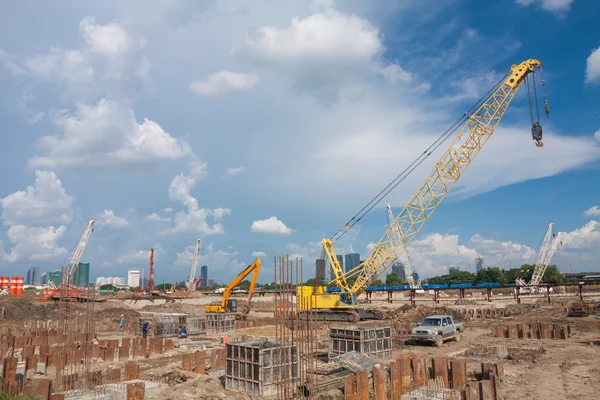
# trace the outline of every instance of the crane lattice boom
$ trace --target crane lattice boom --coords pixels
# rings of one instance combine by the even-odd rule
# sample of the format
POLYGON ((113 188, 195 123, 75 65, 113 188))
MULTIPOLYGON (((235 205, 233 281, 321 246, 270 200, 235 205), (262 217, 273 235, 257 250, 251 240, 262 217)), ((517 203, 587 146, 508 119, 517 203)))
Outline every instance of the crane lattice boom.
MULTIPOLYGON (((542 241, 534 269, 538 269, 538 265, 539 266, 543 265, 544 260, 551 246, 553 234, 554 223, 550 223, 542 241)), ((520 286, 528 286, 531 285, 527 283, 521 278, 516 279, 516 284, 520 286)))
POLYGON ((80 239, 80 240, 69 265, 67 274, 63 280, 63 284, 69 285, 73 279, 74 273, 78 266, 82 256, 84 250, 88 242, 93 229, 92 227, 95 221, 94 220, 90 220, 80 239))
MULTIPOLYGON (((362 264, 345 273, 339 264, 333 247, 334 243, 329 239, 323 239, 322 243, 335 276, 335 283, 344 291, 353 292, 358 296, 394 262, 405 250, 456 183, 492 135, 514 97, 518 88, 525 78, 537 68, 541 68, 541 61, 530 59, 512 67, 507 77, 477 109, 474 113, 468 116, 457 136, 433 168, 427 177, 405 206, 362 264), (357 277, 353 284, 347 279, 357 277)), ((541 146, 541 126, 537 122, 531 129, 537 146, 541 146)))
MULTIPOLYGON (((411 264, 407 249, 402 255, 404 256, 402 261, 405 278, 411 289, 417 288, 420 286, 415 282, 412 274, 414 272, 411 264)), ((395 233, 398 234, 398 228, 395 224, 395 218, 389 204, 386 204, 386 209, 387 207, 388 213, 389 225, 395 229, 395 233)))

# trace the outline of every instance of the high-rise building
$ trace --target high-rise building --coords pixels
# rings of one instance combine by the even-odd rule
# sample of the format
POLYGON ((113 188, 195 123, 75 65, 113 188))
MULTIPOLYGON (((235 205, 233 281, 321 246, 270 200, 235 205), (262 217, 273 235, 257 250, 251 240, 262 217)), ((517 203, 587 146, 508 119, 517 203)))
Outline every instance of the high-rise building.
POLYGON ((97 277, 96 280, 96 286, 111 285, 116 286, 125 284, 124 279, 121 277, 97 277))
POLYGON ((319 283, 325 279, 325 260, 323 259, 316 259, 316 266, 315 277, 319 283))
POLYGON ((41 283, 42 285, 46 285, 48 282, 48 273, 46 272, 44 272, 41 277, 41 283))
POLYGON ((89 283, 89 279, 90 263, 86 262, 80 262, 76 268, 74 272, 73 277, 71 284, 78 287, 87 287, 89 283))
POLYGON ((128 273, 127 285, 130 287, 139 287, 140 285, 140 271, 138 270, 129 270, 128 273))
POLYGON ((460 267, 456 266, 452 266, 450 267, 449 268, 449 273, 451 273, 455 271, 459 271, 460 269, 460 267))
POLYGON ((202 280, 201 285, 204 286, 208 286, 208 268, 206 265, 202 265, 204 266, 201 266, 201 276, 202 280))
POLYGON ((55 287, 59 287, 61 283, 62 279, 62 272, 59 270, 55 270, 57 271, 52 271, 47 274, 47 282, 48 284, 52 283, 55 287))
POLYGON ((397 261, 392 264, 392 272, 397 274, 397 275, 402 281, 406 282, 406 277, 404 269, 404 265, 402 261, 397 261))
POLYGON ((347 272, 353 269, 359 265, 360 265, 360 254, 358 253, 351 253, 345 255, 345 271, 347 272))
POLYGON ((208 279, 207 282, 207 286, 210 287, 214 287, 215 283, 214 284, 214 279, 208 279))
POLYGON ((484 258, 476 258, 476 272, 478 272, 483 269, 484 258))
POLYGON ((29 270, 28 270, 25 284, 30 285, 36 285, 40 283, 40 272, 39 268, 34 266, 30 266, 29 270))

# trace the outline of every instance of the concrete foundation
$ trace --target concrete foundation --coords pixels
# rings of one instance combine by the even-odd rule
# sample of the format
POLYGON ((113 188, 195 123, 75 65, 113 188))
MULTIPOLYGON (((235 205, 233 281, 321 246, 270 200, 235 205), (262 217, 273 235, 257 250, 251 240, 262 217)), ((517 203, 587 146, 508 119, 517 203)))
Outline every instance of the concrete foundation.
POLYGON ((266 341, 255 341, 230 344, 227 345, 226 374, 225 388, 253 395, 266 396, 277 394, 277 385, 287 384, 291 387, 290 381, 297 379, 298 369, 297 350, 295 346, 281 346, 277 343, 266 341))
POLYGON ((340 327, 334 327, 330 328, 330 335, 329 358, 331 359, 337 356, 353 351, 375 359, 383 361, 391 359, 392 348, 391 337, 391 327, 359 326, 342 326, 340 327))

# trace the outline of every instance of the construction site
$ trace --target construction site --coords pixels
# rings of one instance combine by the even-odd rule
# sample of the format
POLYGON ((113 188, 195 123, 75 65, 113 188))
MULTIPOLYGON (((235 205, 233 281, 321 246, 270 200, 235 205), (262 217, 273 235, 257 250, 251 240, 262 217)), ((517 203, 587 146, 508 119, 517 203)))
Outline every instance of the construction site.
POLYGON ((94 219, 88 224, 60 281, 37 293, 23 293, 23 278, 0 277, 3 295, 0 299, 0 375, 3 395, 47 399, 342 399, 375 400, 466 399, 597 399, 600 388, 600 281, 585 280, 557 285, 544 282, 544 276, 563 235, 551 222, 537 250, 535 266, 531 276, 506 283, 494 282, 430 284, 414 279, 408 256, 409 245, 496 130, 518 89, 524 85, 531 109, 531 136, 539 151, 543 151, 540 109, 550 114, 543 76, 536 80, 542 62, 532 59, 511 66, 506 75, 469 111, 330 238, 322 239, 322 268, 315 268, 312 260, 282 256, 269 260, 256 258, 218 293, 196 291, 201 280, 196 277, 201 241, 197 239, 185 290, 164 292, 154 288, 154 248, 150 252, 148 289, 111 296, 98 292, 95 285, 78 286, 73 275, 92 236, 94 219), (387 206, 389 225, 364 261, 349 271, 342 269, 335 244, 446 140, 451 141, 434 167, 397 215, 387 206), (374 284, 398 259, 404 260, 406 282, 396 287, 374 284), (274 289, 258 289, 256 283, 266 263, 273 275, 262 279, 274 283, 274 289), (247 278, 251 286, 241 294, 235 290, 247 278), (331 271, 333 278, 326 281, 324 271, 331 271), (538 91, 544 94, 543 102, 538 101, 538 91))

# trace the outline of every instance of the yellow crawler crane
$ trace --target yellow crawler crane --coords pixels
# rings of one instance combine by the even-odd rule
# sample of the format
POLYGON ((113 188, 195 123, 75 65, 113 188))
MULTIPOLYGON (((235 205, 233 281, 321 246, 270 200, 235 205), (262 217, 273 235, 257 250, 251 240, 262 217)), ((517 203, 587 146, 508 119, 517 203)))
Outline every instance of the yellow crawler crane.
POLYGON ((233 280, 225 287, 223 294, 222 300, 220 305, 208 305, 204 308, 206 313, 216 313, 237 312, 237 300, 229 298, 232 290, 243 281, 246 276, 253 272, 251 283, 248 293, 248 305, 249 307, 254 291, 255 285, 257 280, 261 265, 260 259, 256 257, 255 261, 244 270, 233 280))
MULTIPOLYGON (((381 311, 358 307, 357 297, 366 290, 368 286, 392 265, 418 233, 493 134, 522 83, 527 86, 532 126, 531 130, 536 146, 542 147, 542 128, 540 124, 535 73, 542 65, 539 60, 530 59, 518 64, 512 65, 510 70, 470 111, 466 113, 430 147, 331 238, 322 240, 324 259, 328 261, 336 277, 325 286, 298 286, 297 291, 298 308, 304 318, 312 311, 312 319, 321 320, 355 322, 361 319, 382 319, 381 311), (424 181, 394 220, 363 263, 348 272, 344 272, 334 252, 334 243, 353 226, 447 139, 459 132, 424 181), (533 87, 536 121, 534 117, 530 86, 533 87), (327 292, 327 286, 336 286, 339 291, 327 292)), ((549 106, 545 97, 545 112, 549 116, 549 106)), ((541 82, 545 90, 543 75, 541 82)))

